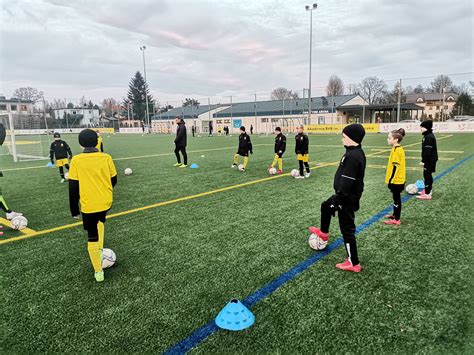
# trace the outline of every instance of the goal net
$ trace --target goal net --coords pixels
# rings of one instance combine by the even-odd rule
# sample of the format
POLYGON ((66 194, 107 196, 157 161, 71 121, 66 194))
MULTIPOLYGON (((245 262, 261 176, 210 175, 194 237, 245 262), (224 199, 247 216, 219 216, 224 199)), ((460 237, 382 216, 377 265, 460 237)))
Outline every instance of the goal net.
POLYGON ((45 126, 45 120, 41 115, 27 114, 17 114, 9 113, 7 114, 0 114, 0 122, 5 127, 6 133, 6 138, 0 150, 0 154, 4 156, 9 155, 12 157, 14 162, 45 159, 49 159, 49 146, 51 141, 45 126))

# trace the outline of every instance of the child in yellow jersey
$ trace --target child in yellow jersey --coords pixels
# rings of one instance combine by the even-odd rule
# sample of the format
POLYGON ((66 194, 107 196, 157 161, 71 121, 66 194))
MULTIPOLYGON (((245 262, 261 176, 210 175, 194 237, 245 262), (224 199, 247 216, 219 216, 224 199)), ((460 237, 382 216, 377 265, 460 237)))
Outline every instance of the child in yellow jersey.
POLYGON ((96 147, 100 152, 104 152, 103 143, 103 139, 99 130, 96 130, 98 138, 98 142, 96 147))
POLYGON ((112 206, 113 198, 113 188, 116 184, 117 180, 117 176, 116 169, 110 155, 101 152, 96 148, 98 136, 94 130, 86 129, 79 134, 79 143, 83 149, 83 153, 74 156, 70 164, 69 177, 69 196, 71 213, 74 218, 78 218, 82 213, 83 225, 88 234, 88 252, 95 274, 94 274, 96 281, 104 281, 104 274, 102 268, 102 251, 104 243, 104 224, 106 220, 106 215, 112 206))
POLYGON ((405 153, 400 143, 405 135, 405 130, 401 128, 388 133, 387 143, 392 147, 386 171, 385 182, 392 193, 393 197, 393 214, 385 216, 388 219, 383 222, 388 225, 401 225, 400 219, 402 206, 401 201, 401 193, 404 189, 406 178, 406 170, 405 153))

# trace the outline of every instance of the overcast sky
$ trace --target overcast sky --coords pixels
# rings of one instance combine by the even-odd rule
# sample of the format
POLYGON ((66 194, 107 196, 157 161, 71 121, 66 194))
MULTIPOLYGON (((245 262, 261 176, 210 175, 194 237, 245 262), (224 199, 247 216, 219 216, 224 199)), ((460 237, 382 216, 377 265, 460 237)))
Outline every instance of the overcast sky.
MULTIPOLYGON (((46 97, 79 98, 84 95, 96 102, 106 97, 125 97, 130 78, 138 70, 143 71, 141 45, 146 45, 147 79, 153 95, 162 103, 187 97, 204 97, 220 95, 243 95, 257 92, 266 93, 279 86, 301 91, 308 83, 309 47, 309 14, 304 7, 309 1, 292 0, 280 1, 117 0, 0 0, 1 8, 0 31, 0 93, 10 97, 16 87, 31 86, 44 91, 46 97)), ((346 84, 359 82, 365 76, 377 76, 384 79, 393 79, 473 71, 473 0, 440 1, 436 0, 327 0, 318 2, 318 8, 313 14, 313 92, 321 95, 328 78, 333 73, 339 75, 346 84)), ((453 77, 455 82, 472 80, 473 75, 453 77)), ((426 83, 430 79, 406 80, 407 84, 426 83)), ((391 88, 395 82, 387 82, 391 88)))

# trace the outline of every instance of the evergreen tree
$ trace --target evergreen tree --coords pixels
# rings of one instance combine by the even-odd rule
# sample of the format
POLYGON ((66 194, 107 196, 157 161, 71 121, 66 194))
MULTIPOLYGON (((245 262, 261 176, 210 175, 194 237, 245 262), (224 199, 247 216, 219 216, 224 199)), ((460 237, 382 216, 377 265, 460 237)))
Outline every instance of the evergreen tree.
POLYGON ((150 116, 153 111, 153 97, 149 94, 149 90, 148 86, 143 77, 139 71, 137 71, 130 81, 129 85, 129 89, 127 94, 127 98, 126 102, 130 103, 132 109, 134 117, 142 120, 146 120, 146 98, 148 95, 148 105, 150 116))
POLYGON ((452 117, 460 115, 465 115, 463 116, 470 115, 474 115, 474 106, 471 98, 469 94, 465 92, 460 95, 459 95, 455 104, 452 109, 451 114, 452 117))

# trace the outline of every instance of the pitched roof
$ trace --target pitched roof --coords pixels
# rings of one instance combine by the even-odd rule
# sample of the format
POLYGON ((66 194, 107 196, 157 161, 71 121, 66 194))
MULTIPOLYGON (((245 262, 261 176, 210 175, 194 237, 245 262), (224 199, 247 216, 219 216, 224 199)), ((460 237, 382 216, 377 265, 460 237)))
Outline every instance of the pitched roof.
MULTIPOLYGON (((421 93, 417 94, 410 94, 406 95, 406 102, 409 103, 416 103, 419 98, 420 100, 420 98, 424 101, 442 101, 443 99, 443 94, 439 93, 421 93)), ((450 96, 451 96, 456 100, 458 97, 458 95, 454 93, 450 92, 448 93, 444 93, 445 100, 450 96)))

